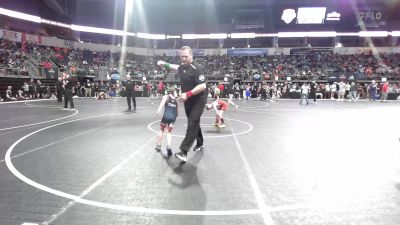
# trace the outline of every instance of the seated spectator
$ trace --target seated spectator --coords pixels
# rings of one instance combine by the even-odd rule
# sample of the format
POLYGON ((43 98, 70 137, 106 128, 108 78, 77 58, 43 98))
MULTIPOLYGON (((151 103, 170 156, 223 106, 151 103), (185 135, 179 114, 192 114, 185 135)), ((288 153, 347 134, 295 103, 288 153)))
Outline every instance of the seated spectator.
POLYGON ((105 91, 100 91, 98 95, 98 99, 100 100, 103 99, 107 99, 108 97, 105 91))
POLYGON ((24 96, 23 92, 24 93, 21 89, 19 90, 18 91, 16 95, 16 99, 19 100, 24 100, 28 99, 24 96))
POLYGON ((8 86, 6 92, 6 101, 13 101, 17 100, 16 98, 12 96, 12 86, 8 86))

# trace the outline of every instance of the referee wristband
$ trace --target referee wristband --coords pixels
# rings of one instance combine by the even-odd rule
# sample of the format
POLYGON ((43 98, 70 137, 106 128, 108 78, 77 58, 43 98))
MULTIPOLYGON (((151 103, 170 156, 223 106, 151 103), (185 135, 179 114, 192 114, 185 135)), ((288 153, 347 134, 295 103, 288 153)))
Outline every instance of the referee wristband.
POLYGON ((167 63, 165 65, 164 63, 164 68, 169 69, 171 68, 171 64, 167 63))
POLYGON ((192 91, 188 91, 187 93, 186 91, 186 95, 189 99, 192 95, 193 97, 193 95, 192 91))

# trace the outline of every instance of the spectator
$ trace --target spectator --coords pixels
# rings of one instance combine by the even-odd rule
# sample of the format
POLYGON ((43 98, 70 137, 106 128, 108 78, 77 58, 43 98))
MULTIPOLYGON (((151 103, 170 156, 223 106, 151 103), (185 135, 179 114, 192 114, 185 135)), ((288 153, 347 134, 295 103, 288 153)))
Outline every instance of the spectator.
POLYGON ((6 92, 6 101, 13 101, 17 100, 14 96, 13 98, 12 91, 12 86, 8 86, 6 92))
POLYGON ((389 91, 389 82, 387 81, 382 85, 381 92, 381 100, 382 102, 386 102, 387 100, 388 95, 389 91))

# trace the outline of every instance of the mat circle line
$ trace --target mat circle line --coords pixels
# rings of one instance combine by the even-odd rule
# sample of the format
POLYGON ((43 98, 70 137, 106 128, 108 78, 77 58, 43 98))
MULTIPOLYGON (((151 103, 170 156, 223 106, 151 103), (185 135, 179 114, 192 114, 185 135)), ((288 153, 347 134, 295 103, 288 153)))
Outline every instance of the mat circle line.
POLYGON ((64 119, 72 117, 78 114, 79 112, 78 110, 74 109, 70 111, 74 111, 74 113, 70 115, 63 117, 51 120, 44 121, 35 123, 22 125, 13 127, 4 128, 0 128, 0 131, 2 131, 14 129, 19 128, 32 126, 42 124, 48 123, 64 119))
MULTIPOLYGON (((215 135, 211 136, 203 135, 203 138, 216 138, 231 137, 245 134, 250 132, 253 130, 253 126, 249 123, 244 121, 230 118, 223 118, 226 120, 230 121, 234 121, 247 125, 249 128, 246 130, 242 132, 230 134, 222 135, 215 135)), ((159 131, 153 129, 151 126, 155 124, 160 122, 160 120, 159 120, 151 122, 148 126, 147 126, 149 130, 155 133, 158 133, 159 131)), ((183 138, 186 136, 182 135, 172 134, 171 136, 175 137, 179 137, 183 138)), ((201 117, 202 119, 207 118, 215 119, 215 117, 201 117)), ((186 119, 186 117, 177 117, 177 119, 186 119)), ((220 128, 215 128, 218 129, 220 128)))
POLYGON ((30 179, 17 170, 12 162, 11 158, 11 154, 15 147, 24 140, 29 137, 42 131, 61 125, 83 120, 107 116, 121 114, 123 113, 109 113, 111 114, 106 114, 82 118, 77 119, 63 122, 45 127, 32 132, 26 135, 19 139, 10 146, 7 151, 5 157, 5 161, 8 169, 18 178, 24 182, 36 188, 49 193, 57 196, 66 198, 82 204, 103 208, 122 211, 141 213, 159 214, 166 215, 176 215, 199 216, 219 216, 242 215, 249 215, 260 214, 262 213, 260 209, 231 210, 212 210, 208 211, 188 210, 175 210, 141 207, 121 205, 108 203, 85 199, 78 196, 48 187, 42 184, 36 182, 30 179))

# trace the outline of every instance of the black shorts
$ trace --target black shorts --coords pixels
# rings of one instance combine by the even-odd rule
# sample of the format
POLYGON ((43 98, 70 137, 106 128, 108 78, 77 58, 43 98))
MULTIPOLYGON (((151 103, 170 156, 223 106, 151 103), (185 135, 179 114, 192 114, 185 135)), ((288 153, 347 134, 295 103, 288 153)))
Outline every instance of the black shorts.
POLYGON ((168 127, 168 131, 171 132, 173 128, 173 123, 174 125, 175 121, 164 121, 162 120, 160 124, 160 130, 163 131, 168 127))
POLYGON ((176 120, 166 119, 167 118, 162 118, 161 123, 167 124, 171 124, 175 123, 176 120))

